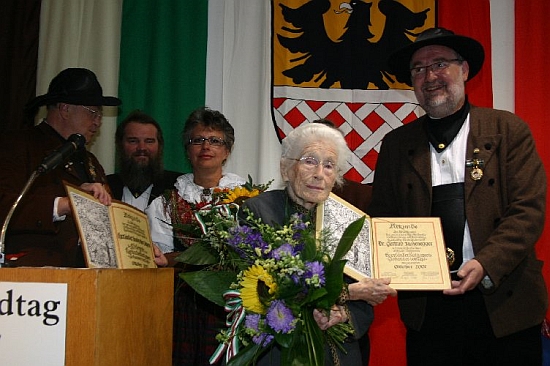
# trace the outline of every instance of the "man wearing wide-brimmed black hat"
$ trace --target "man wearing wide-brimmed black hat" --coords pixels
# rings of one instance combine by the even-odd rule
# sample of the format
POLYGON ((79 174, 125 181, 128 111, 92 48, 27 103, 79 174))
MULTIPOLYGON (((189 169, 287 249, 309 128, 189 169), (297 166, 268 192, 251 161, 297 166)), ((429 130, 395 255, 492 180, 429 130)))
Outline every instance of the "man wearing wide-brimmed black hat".
POLYGON ((481 70, 484 58, 483 47, 474 39, 458 35, 443 28, 432 28, 421 33, 413 43, 392 53, 388 62, 396 76, 410 78, 418 101, 427 114, 387 134, 382 143, 376 168, 372 202, 368 210, 369 215, 387 217, 397 216, 412 217, 433 216, 441 218, 453 288, 441 292, 417 291, 399 292, 398 297, 401 318, 407 329, 407 357, 409 366, 422 365, 542 365, 542 354, 540 332, 548 304, 548 298, 541 270, 542 262, 537 259, 534 247, 544 227, 546 191, 546 175, 527 124, 512 113, 471 105, 465 93, 465 84, 481 70))
MULTIPOLYGON (((71 214, 69 202, 64 189, 63 181, 78 186, 92 194, 104 204, 110 204, 111 200, 103 168, 94 155, 86 150, 83 143, 67 160, 54 167, 47 164, 45 171, 36 179, 28 192, 22 199, 14 212, 8 227, 5 243, 8 265, 27 266, 49 266, 80 267, 84 266, 82 251, 78 244, 79 236, 71 214)), ((0 166, 0 221, 4 222, 6 215, 25 185, 31 174, 41 166, 45 158, 64 145, 77 134, 83 136, 86 142, 90 142, 101 126, 102 106, 117 106, 122 103, 118 98, 105 96, 95 74, 90 70, 82 68, 69 68, 60 72, 51 82, 46 94, 36 97, 26 106, 30 110, 36 111, 40 106, 47 106, 47 116, 40 124, 28 130, 5 134, 1 139, 0 166)))

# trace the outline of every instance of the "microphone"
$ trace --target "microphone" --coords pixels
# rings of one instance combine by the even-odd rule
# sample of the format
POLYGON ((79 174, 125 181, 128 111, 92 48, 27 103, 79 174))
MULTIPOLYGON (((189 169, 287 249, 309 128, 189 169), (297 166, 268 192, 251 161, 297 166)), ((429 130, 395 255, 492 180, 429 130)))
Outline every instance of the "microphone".
POLYGON ((44 159, 40 165, 37 170, 40 174, 44 173, 53 169, 65 160, 71 155, 78 149, 84 147, 86 140, 84 136, 80 134, 72 134, 68 139, 66 143, 46 157, 44 159))

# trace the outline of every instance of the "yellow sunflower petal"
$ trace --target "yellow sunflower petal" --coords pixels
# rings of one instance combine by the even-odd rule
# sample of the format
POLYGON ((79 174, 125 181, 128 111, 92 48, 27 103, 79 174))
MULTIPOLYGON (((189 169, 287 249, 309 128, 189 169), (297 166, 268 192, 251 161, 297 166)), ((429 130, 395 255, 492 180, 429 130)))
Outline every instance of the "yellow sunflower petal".
POLYGON ((242 280, 241 281, 241 299, 246 310, 261 314, 265 314, 266 310, 265 306, 263 305, 258 292, 258 287, 260 280, 269 290, 269 294, 274 294, 277 288, 277 286, 272 277, 264 268, 258 265, 254 265, 244 271, 242 280))

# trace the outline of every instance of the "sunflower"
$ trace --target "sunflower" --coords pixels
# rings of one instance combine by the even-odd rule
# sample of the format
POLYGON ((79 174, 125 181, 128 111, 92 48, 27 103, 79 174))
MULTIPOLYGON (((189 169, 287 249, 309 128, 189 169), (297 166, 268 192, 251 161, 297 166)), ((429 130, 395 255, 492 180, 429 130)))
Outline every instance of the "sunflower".
POLYGON ((260 191, 257 189, 248 190, 246 187, 238 186, 233 189, 227 193, 221 203, 233 203, 241 204, 245 200, 252 197, 259 195, 260 191))
POLYGON ((274 281, 273 277, 262 267, 258 265, 253 265, 243 272, 243 277, 241 281, 241 296, 245 309, 260 314, 265 314, 266 309, 261 300, 275 293, 277 289, 277 285, 274 281))

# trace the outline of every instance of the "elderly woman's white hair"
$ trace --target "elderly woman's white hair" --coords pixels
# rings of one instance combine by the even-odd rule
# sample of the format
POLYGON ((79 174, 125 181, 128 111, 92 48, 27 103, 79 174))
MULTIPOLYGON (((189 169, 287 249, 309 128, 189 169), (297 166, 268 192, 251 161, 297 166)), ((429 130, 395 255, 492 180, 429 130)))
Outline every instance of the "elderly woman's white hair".
POLYGON ((289 171, 297 161, 292 159, 297 159, 301 158, 305 148, 313 143, 319 142, 325 144, 331 144, 335 146, 337 155, 337 159, 336 163, 337 169, 336 185, 342 184, 343 180, 343 175, 348 167, 348 162, 351 152, 341 132, 335 128, 319 123, 307 123, 300 126, 291 131, 282 142, 282 152, 280 162, 281 173, 289 171))

